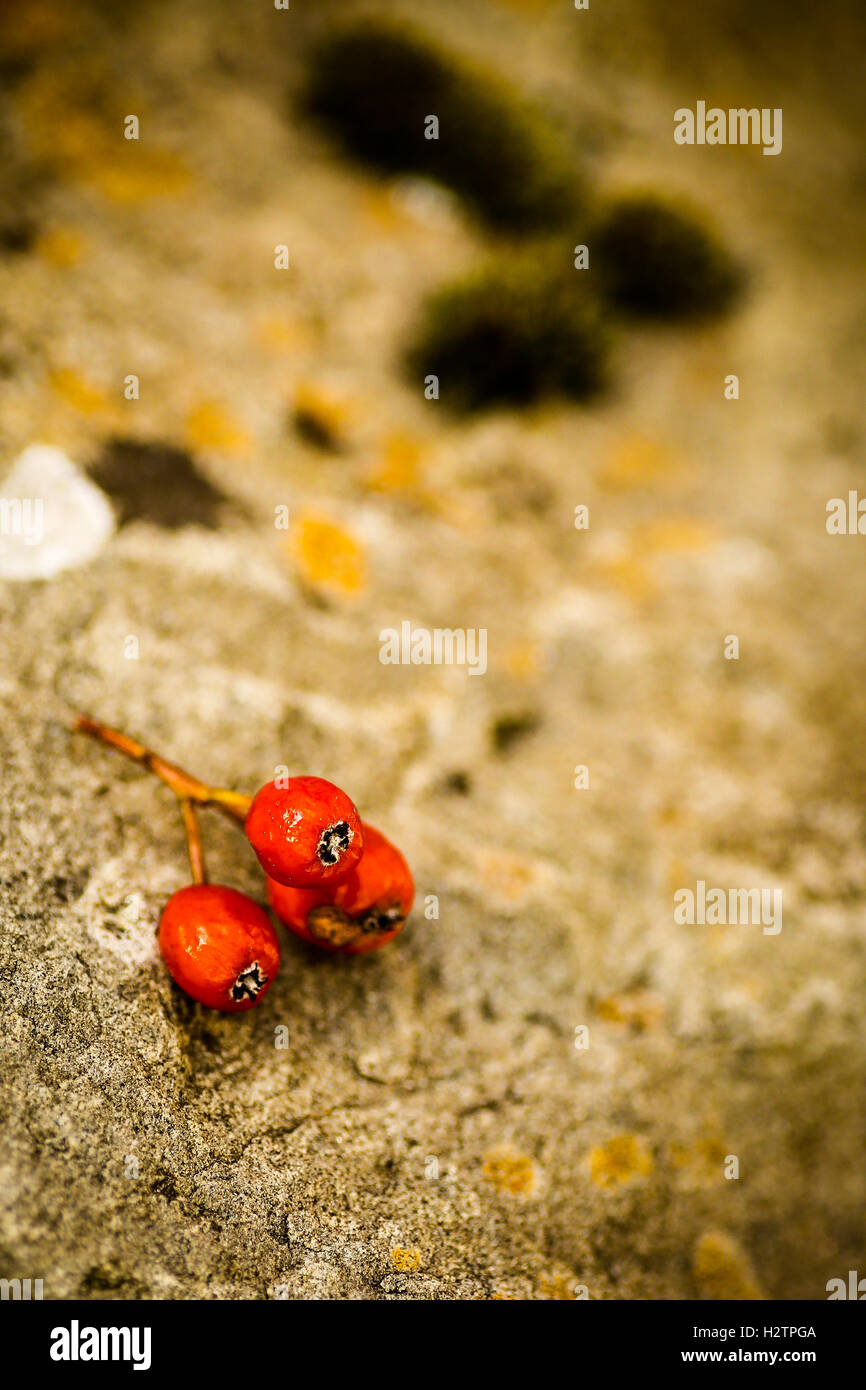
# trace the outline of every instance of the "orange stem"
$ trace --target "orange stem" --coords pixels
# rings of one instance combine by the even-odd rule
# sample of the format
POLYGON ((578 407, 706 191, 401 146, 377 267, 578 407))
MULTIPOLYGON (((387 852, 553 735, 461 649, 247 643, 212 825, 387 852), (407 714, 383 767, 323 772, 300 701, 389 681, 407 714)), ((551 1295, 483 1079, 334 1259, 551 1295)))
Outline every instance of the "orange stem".
POLYGON ((181 806, 186 832, 188 852, 193 883, 198 884, 204 884, 208 882, 199 822, 196 806, 191 800, 184 798, 181 802, 181 806))
POLYGON ((75 720, 73 728, 112 748, 144 767, 167 785, 180 800, 202 805, 212 805, 235 820, 244 823, 252 803, 252 798, 228 789, 211 787, 132 738, 81 713, 75 720))

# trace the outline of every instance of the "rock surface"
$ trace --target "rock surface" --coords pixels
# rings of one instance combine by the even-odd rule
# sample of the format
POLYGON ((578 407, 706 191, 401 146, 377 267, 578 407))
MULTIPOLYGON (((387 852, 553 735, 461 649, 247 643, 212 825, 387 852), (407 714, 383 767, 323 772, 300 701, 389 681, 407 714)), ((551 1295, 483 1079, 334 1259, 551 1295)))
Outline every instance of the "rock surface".
MULTIPOLYGON (((449 199, 415 199, 338 161, 318 133, 287 119, 286 99, 312 22, 301 12, 186 0, 182 26, 169 6, 60 9, 25 0, 1 19, 19 66, 1 118, 15 150, 6 205, 34 206, 36 241, 0 258, 0 471, 37 437, 92 465, 124 523, 96 558, 47 582, 1 585, 2 981, 0 1276, 43 1278, 46 1298, 560 1298, 823 1297, 827 1279, 864 1267, 864 692, 862 538, 827 535, 824 504, 862 483, 863 294, 855 294, 864 198, 854 92, 805 79, 811 35, 785 22, 788 61, 762 75, 750 46, 720 48, 715 10, 672 33, 657 6, 433 5, 435 23, 545 97, 579 130, 605 185, 674 184, 704 203, 756 270, 748 304, 719 330, 624 337, 615 397, 587 412, 558 406, 455 423, 392 370, 410 311, 426 290, 482 253, 482 235, 449 199), (162 902, 187 879, 181 823, 170 795, 149 777, 67 730, 77 708, 122 727, 212 781, 252 791, 280 765, 337 779, 414 866, 419 903, 402 938, 379 955, 335 960, 284 938, 283 969, 261 1009, 227 1018, 193 1005, 166 977, 153 936, 162 902), (777 160, 751 150, 682 151, 670 139, 672 111, 710 72, 751 72, 757 92, 780 91, 791 142, 777 160), (488 671, 380 664, 379 631, 402 624, 488 629, 488 671), (676 925, 672 894, 697 884, 783 889, 783 929, 676 925), (181 480, 170 514, 135 486, 134 460, 181 480), (291 424, 298 393, 324 425, 302 437, 291 424), (140 142, 118 137, 128 111, 141 114, 140 142), (728 373, 740 375, 740 400, 723 398, 728 373), (289 271, 273 269, 276 244, 291 250, 289 271), (589 530, 573 528, 576 506, 589 506, 589 530), (140 399, 123 396, 128 374, 140 376, 140 399)), ((205 824, 213 877, 262 897, 256 861, 231 826, 214 817, 205 824)))

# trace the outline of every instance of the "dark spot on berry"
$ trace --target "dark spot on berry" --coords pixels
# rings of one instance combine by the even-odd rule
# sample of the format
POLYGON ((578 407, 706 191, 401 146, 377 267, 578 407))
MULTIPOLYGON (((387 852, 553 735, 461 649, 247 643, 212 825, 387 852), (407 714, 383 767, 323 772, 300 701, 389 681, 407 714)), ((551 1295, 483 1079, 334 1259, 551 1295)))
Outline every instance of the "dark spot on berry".
POLYGON ((268 980, 268 977, 262 970, 257 960, 239 974, 231 989, 231 997, 236 1002, 246 999, 255 1000, 268 980))
POLYGON ((353 832, 346 821, 339 821, 326 828, 321 834, 317 848, 317 856, 322 864, 329 867, 335 865, 345 852, 353 838, 353 832))
POLYGON ((199 469, 189 453, 167 443, 147 442, 125 437, 114 437, 107 442, 91 470, 92 477, 114 502, 120 526, 141 518, 171 531, 190 525, 197 525, 213 530, 218 528, 229 499, 199 469))
POLYGON ((359 923, 360 931, 365 935, 392 932, 405 920, 404 915, 399 905, 395 904, 387 908, 378 907, 364 917, 359 923))
POLYGON ((463 796, 469 795, 471 791, 471 779, 468 773, 464 770, 456 770, 447 774, 444 780, 444 788, 447 792, 463 796))

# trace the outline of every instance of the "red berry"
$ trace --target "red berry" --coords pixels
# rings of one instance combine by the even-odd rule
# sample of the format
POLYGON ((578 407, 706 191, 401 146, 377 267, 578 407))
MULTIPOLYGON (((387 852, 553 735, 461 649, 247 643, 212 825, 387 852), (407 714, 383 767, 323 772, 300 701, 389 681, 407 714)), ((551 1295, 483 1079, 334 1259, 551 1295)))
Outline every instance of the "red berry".
POLYGON ((413 903, 414 885, 411 873, 403 856, 387 838, 371 826, 363 823, 364 852, 360 862, 335 885, 311 890, 286 887, 269 876, 267 884, 269 899, 276 913, 297 936, 327 950, 353 954, 365 953, 383 946, 400 932, 413 903))
POLYGON ((279 945, 274 928, 265 911, 244 894, 227 887, 209 884, 192 884, 176 892, 165 905, 159 925, 160 949, 172 977, 184 991, 205 1005, 228 1012, 240 1012, 250 1009, 260 1001, 275 977, 280 961, 279 945))
POLYGON ((270 781, 257 792, 245 823, 246 834, 266 873, 279 883, 297 888, 313 888, 336 883, 345 876, 360 859, 364 848, 364 838, 359 813, 350 798, 331 782, 312 776, 289 777, 284 788, 270 781))

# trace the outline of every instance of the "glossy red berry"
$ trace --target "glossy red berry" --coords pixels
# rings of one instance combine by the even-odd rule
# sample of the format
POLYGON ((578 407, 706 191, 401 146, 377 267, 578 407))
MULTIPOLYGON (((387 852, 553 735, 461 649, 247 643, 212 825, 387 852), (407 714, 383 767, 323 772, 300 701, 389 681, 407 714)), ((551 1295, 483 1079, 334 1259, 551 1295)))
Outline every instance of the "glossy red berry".
POLYGON ((362 824, 356 807, 342 790, 329 781, 312 775, 287 778, 285 787, 270 781, 257 792, 245 822, 246 834, 267 875, 281 884, 297 888, 314 888, 335 883, 344 877, 360 860, 364 847, 362 824))
POLYGON ((161 916, 158 936, 160 949, 172 977, 184 991, 206 1006, 229 1012, 240 1012, 252 1008, 260 1001, 275 977, 280 961, 279 943, 272 924, 264 910, 242 893, 227 887, 209 884, 192 884, 176 892, 168 901, 161 916))
POLYGON ((365 847, 363 857, 336 885, 318 889, 307 890, 284 886, 269 876, 267 884, 269 899, 275 911, 294 934, 327 950, 358 954, 377 949, 393 939, 402 928, 414 900, 414 884, 408 865, 399 850, 379 831, 365 823, 363 829, 365 847))

